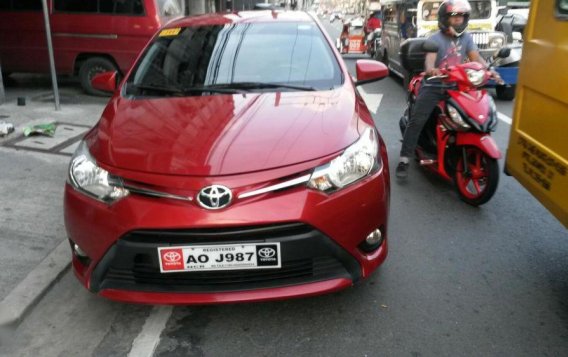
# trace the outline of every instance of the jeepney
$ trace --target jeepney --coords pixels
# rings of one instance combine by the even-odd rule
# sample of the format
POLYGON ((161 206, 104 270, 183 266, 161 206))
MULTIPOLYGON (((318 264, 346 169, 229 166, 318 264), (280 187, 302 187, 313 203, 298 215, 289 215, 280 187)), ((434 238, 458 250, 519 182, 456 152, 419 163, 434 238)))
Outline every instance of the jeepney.
MULTIPOLYGON (((376 57, 387 65, 390 70, 404 79, 404 84, 408 83, 410 79, 400 61, 400 46, 406 39, 416 37, 426 37, 438 30, 438 9, 444 0, 382 0, 383 26, 381 42, 381 48, 376 57)), ((487 59, 497 53, 506 43, 506 37, 504 33, 494 30, 497 22, 498 8, 495 0, 469 0, 472 9, 468 29, 482 56, 487 59)), ((506 76, 516 83, 516 77, 506 76)))

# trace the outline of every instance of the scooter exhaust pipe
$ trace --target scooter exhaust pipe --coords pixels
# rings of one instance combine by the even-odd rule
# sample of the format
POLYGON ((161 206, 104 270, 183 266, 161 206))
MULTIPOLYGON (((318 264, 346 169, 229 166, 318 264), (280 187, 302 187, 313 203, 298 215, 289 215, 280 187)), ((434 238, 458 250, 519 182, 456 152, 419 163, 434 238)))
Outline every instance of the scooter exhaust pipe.
POLYGON ((421 166, 423 166, 432 165, 437 163, 437 160, 431 159, 421 159, 419 162, 421 166))

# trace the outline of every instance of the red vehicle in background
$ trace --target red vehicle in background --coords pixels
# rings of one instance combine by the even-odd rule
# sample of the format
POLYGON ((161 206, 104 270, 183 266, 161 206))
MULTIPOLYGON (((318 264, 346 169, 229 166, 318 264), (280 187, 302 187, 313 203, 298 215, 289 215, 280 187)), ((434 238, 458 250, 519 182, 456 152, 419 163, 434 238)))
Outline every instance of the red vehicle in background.
POLYGON ((364 26, 366 46, 367 46, 367 53, 374 59, 381 45, 382 25, 382 16, 381 5, 380 1, 372 1, 372 0, 368 2, 364 26))
MULTIPOLYGON (((106 71, 118 71, 126 73, 139 53, 157 30, 171 18, 182 15, 184 10, 184 1, 180 0, 47 0, 54 50, 56 72, 61 75, 78 75, 84 90, 90 94, 103 94, 91 87, 91 80, 95 74, 106 71)), ((42 0, 2 0, 0 4, 0 61, 4 75, 17 72, 38 73, 49 73, 49 63, 42 4, 42 0)))
POLYGON ((343 26, 342 32, 339 39, 337 41, 337 47, 341 54, 363 54, 367 52, 367 48, 365 38, 365 34, 363 24, 363 20, 360 18, 355 18, 344 23, 343 26))

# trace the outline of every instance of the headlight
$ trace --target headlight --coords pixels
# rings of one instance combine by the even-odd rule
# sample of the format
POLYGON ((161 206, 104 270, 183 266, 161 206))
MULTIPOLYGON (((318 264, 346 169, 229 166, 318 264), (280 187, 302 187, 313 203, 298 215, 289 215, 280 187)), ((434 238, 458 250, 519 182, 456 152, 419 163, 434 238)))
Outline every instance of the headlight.
POLYGON ((500 37, 493 37, 489 42, 489 48, 500 48, 503 46, 504 42, 504 38, 500 37))
POLYGON ((483 70, 479 70, 467 69, 466 71, 468 79, 471 83, 472 85, 477 86, 481 85, 483 83, 485 76, 485 71, 483 70))
POLYGON ((450 105, 447 106, 447 107, 449 115, 453 122, 459 126, 462 130, 466 130, 470 129, 470 125, 466 123, 464 119, 457 109, 450 105))
POLYGON ((340 189, 361 179, 377 171, 381 167, 382 162, 378 153, 378 136, 374 128, 367 128, 359 140, 346 149, 342 154, 327 164, 316 168, 313 173, 308 183, 308 187, 322 191, 330 191, 340 189))
POLYGON ((69 181, 72 186, 78 190, 102 202, 108 203, 112 203, 122 198, 126 197, 129 193, 128 189, 123 188, 121 179, 111 175, 105 170, 97 166, 96 162, 91 156, 84 141, 82 141, 76 151, 71 160, 69 168, 69 181))

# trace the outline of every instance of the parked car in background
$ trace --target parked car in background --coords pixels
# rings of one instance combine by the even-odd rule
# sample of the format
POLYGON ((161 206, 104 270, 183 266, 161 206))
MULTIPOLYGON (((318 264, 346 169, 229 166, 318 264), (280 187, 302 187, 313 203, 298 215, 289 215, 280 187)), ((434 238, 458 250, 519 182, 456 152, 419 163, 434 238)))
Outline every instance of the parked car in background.
MULTIPOLYGON (((91 80, 95 74, 105 71, 116 70, 123 74, 127 72, 138 55, 155 32, 159 28, 172 18, 183 15, 185 1, 179 0, 47 0, 51 25, 56 71, 62 75, 77 75, 84 90, 91 94, 102 94, 91 86, 91 80)), ((41 0, 0 0, 0 60, 3 72, 7 74, 18 72, 49 73, 49 65, 47 45, 41 0)))
POLYGON ((101 74, 92 79, 97 88, 115 91, 99 122, 85 137, 70 162, 68 182, 65 187, 64 216, 73 256, 73 271, 83 285, 92 292, 114 300, 144 303, 195 304, 270 300, 313 295, 336 291, 367 278, 386 259, 390 186, 386 147, 356 86, 389 76, 387 68, 377 61, 361 60, 355 63, 358 83, 354 81, 322 28, 309 14, 300 12, 249 11, 229 15, 217 14, 175 20, 158 33, 118 88, 114 71, 101 74))

